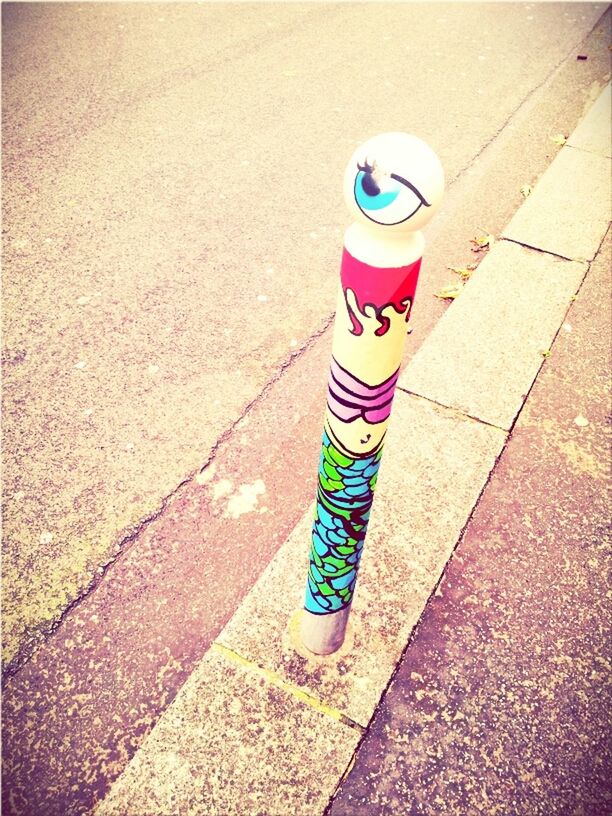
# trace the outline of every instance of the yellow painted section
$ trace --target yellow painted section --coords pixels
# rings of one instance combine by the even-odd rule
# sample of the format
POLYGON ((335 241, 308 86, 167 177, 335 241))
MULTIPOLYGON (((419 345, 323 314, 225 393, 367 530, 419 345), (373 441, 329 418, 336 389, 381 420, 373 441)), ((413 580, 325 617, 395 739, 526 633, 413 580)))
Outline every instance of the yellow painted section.
POLYGON ((222 655, 227 659, 262 677, 272 685, 284 691, 314 709, 338 721, 359 731, 363 731, 363 727, 353 721, 346 715, 321 701, 294 685, 284 680, 276 673, 268 669, 263 668, 218 642, 214 642, 211 647, 212 650, 222 655))

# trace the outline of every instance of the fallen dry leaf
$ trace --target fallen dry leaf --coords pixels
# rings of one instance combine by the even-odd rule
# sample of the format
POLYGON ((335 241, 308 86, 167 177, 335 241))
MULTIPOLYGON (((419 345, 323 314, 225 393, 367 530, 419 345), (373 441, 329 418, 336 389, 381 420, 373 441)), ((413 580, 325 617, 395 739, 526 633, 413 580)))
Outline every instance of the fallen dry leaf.
POLYGON ((560 146, 564 146, 566 142, 568 137, 562 134, 561 132, 550 137, 552 142, 560 146))
POLYGON ((443 288, 434 294, 436 298, 448 300, 453 300, 460 294, 463 287, 455 285, 450 285, 443 288))
POLYGON ((495 242, 495 236, 484 231, 483 230, 483 234, 471 240, 472 245, 473 243, 472 251, 479 252, 486 248, 491 248, 495 242))
POLYGON ((449 266, 448 269, 454 273, 460 276, 463 281, 467 281, 471 277, 472 273, 476 268, 477 264, 469 264, 464 267, 457 267, 449 266))

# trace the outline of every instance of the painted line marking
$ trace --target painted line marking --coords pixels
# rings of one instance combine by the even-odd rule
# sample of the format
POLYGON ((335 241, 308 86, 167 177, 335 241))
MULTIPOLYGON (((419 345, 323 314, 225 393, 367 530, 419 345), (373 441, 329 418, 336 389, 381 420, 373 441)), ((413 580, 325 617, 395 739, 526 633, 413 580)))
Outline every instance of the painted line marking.
POLYGON ((340 711, 325 704, 317 698, 298 687, 285 681, 276 673, 271 670, 263 668, 229 648, 215 641, 209 649, 224 656, 227 660, 231 661, 264 678, 267 682, 293 696, 301 702, 343 724, 356 730, 361 734, 365 733, 366 728, 340 711))

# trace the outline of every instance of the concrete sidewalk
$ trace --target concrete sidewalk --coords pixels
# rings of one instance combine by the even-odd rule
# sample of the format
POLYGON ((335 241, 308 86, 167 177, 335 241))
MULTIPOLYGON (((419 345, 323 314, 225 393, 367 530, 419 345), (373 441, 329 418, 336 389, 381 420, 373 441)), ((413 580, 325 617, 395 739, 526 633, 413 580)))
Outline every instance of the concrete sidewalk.
POLYGON ((390 816, 394 814, 512 814, 516 816, 601 816, 612 811, 610 732, 611 691, 610 682, 609 523, 609 448, 610 296, 611 243, 608 235, 604 248, 596 257, 511 434, 510 438, 436 591, 425 610, 355 759, 355 765, 340 787, 329 810, 330 816, 390 816))
POLYGON ((605 781, 611 766, 602 748, 605 735, 605 631, 600 604, 608 450, 603 439, 609 315, 599 301, 610 257, 599 250, 610 219, 609 96, 602 96, 549 168, 452 307, 445 314, 402 375, 358 587, 349 640, 338 655, 319 659, 302 653, 294 634, 305 574, 309 509, 95 812, 100 816, 165 816, 169 814, 265 814, 269 816, 366 813, 604 813, 606 805, 605 781))

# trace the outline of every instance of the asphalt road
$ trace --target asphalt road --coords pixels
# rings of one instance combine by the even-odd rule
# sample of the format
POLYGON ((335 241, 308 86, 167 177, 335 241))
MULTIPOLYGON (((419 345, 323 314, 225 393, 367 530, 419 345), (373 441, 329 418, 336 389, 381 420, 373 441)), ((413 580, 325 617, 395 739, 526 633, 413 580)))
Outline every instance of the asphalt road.
MULTIPOLYGON (((341 175, 354 146, 378 131, 408 129, 428 141, 440 155, 451 190, 476 168, 486 148, 508 135, 518 113, 566 60, 576 60, 578 45, 598 23, 606 4, 321 4, 3 4, 4 283, 3 287, 4 661, 9 668, 27 655, 62 615, 180 483, 208 463, 218 443, 296 353, 327 326, 334 309, 341 236, 347 220, 341 196, 341 175)), ((525 179, 544 167, 528 162, 532 147, 555 133, 553 121, 524 135, 515 153, 525 164, 525 179)), ((578 120, 593 80, 577 72, 569 106, 578 120)))

